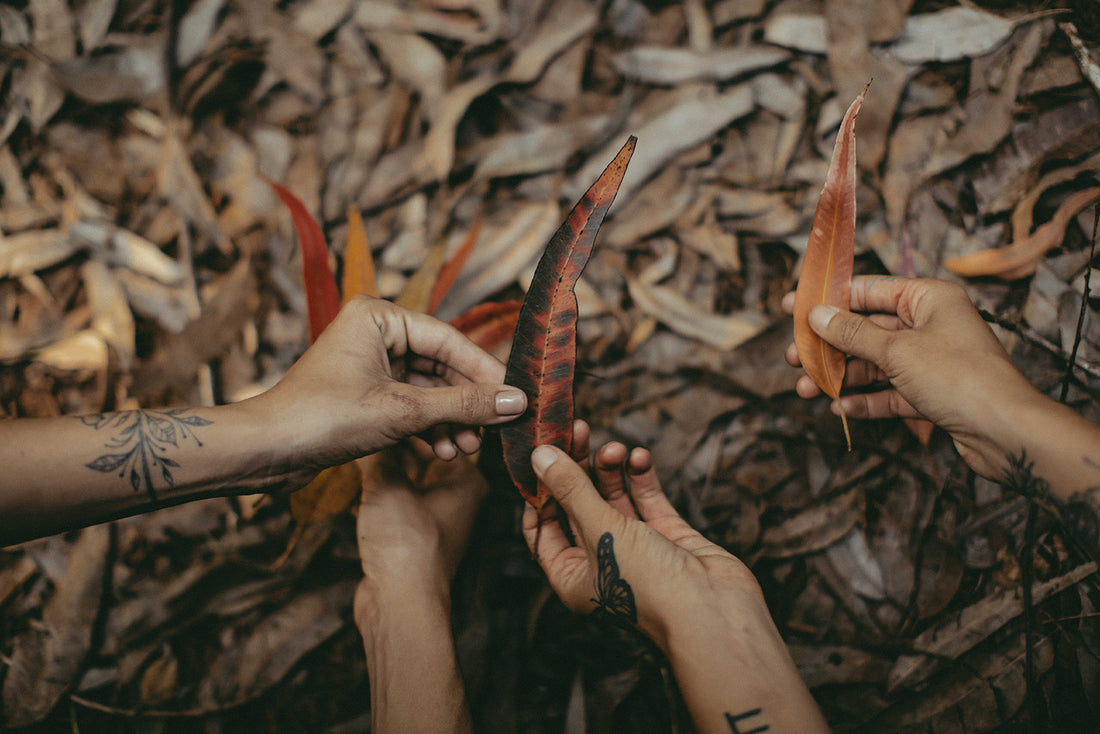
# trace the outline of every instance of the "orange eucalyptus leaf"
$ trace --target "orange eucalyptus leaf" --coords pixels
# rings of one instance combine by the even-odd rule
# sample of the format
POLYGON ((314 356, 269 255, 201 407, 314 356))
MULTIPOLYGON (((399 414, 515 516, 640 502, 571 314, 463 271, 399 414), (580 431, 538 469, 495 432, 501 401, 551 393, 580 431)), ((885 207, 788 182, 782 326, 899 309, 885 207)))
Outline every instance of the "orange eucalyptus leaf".
POLYGON ((1022 278, 1033 274, 1046 253, 1062 243, 1069 221, 1088 205, 1100 198, 1100 186, 1078 191, 1066 198, 1049 221, 1041 225, 1024 239, 1015 241, 1007 247, 987 249, 946 260, 943 264, 953 272, 964 277, 994 276, 1007 280, 1022 278))
POLYGON ((310 339, 312 343, 336 316, 340 307, 340 299, 336 283, 328 264, 328 252, 320 226, 304 205, 290 190, 271 180, 266 181, 290 212, 301 250, 303 265, 303 276, 306 292, 310 339))
POLYGON ((379 293, 372 255, 361 216, 355 207, 349 207, 347 211, 348 225, 348 236, 344 259, 343 286, 343 302, 345 303, 354 296, 361 294, 378 297, 379 293))
POLYGON ((428 306, 433 288, 444 262, 447 243, 442 239, 430 249, 423 263, 410 278, 395 301, 397 305, 427 314, 428 306))
POLYGON ((455 254, 440 270, 431 290, 426 310, 427 313, 434 313, 460 273, 481 231, 484 220, 484 216, 479 216, 460 248, 455 254))
MULTIPOLYGON (((794 316, 794 336, 800 359, 807 373, 824 393, 838 401, 846 366, 846 355, 820 338, 810 327, 808 318, 810 310, 817 305, 831 305, 847 311, 850 307, 850 286, 854 262, 854 243, 856 212, 856 156, 855 121, 867 90, 866 86, 847 110, 839 130, 825 184, 818 203, 797 289, 794 316)), ((845 414, 841 408, 841 418, 849 451, 851 441, 845 414)))

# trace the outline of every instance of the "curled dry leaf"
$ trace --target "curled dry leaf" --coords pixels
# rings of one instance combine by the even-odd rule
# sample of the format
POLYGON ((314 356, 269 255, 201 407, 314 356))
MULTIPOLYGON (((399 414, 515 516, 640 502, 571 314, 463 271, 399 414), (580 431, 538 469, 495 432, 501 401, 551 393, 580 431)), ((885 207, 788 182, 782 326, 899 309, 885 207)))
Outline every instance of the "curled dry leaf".
MULTIPOLYGON (((854 262, 854 240, 856 213, 855 185, 856 175, 855 120, 867 91, 866 86, 845 113, 836 142, 825 185, 818 203, 797 289, 794 316, 794 336, 800 359, 807 373, 826 394, 838 401, 846 366, 846 355, 824 341, 809 327, 809 312, 816 305, 830 305, 846 310, 850 307, 850 285, 854 262)), ((841 407, 841 417, 849 451, 851 443, 846 417, 841 407)))
POLYGON ((575 206, 547 245, 538 265, 520 312, 504 382, 520 388, 527 394, 529 407, 525 414, 502 427, 501 434, 505 463, 514 484, 530 505, 540 510, 549 498, 549 491, 539 483, 530 463, 531 452, 537 445, 552 444, 568 452, 571 446, 573 414, 573 380, 576 355, 576 329, 578 310, 574 288, 588 259, 600 226, 617 193, 636 145, 637 137, 631 137, 575 206))
POLYGON ((1039 227, 1027 237, 1004 248, 993 248, 946 260, 943 264, 954 273, 967 277, 991 276, 1011 280, 1025 277, 1034 273, 1039 263, 1048 251, 1061 244, 1069 221, 1085 207, 1100 198, 1100 187, 1091 187, 1077 192, 1066 198, 1050 220, 1039 227))

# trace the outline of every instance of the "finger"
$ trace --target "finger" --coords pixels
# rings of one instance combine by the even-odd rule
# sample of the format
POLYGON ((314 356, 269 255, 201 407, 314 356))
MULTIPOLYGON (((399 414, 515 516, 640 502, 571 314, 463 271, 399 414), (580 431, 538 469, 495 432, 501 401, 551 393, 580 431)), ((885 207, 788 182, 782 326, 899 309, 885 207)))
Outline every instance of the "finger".
POLYGON ((578 463, 581 467, 587 470, 589 463, 591 432, 589 425, 584 421, 579 419, 574 421, 573 426, 573 434, 570 454, 572 459, 578 463))
POLYGON ((851 283, 851 308, 857 311, 895 314, 907 325, 913 325, 930 316, 934 310, 952 311, 972 303, 965 290, 957 284, 932 279, 904 278, 877 275, 873 276, 856 276, 851 283))
POLYGON ((624 475, 624 465, 628 456, 626 446, 617 442, 611 442, 600 448, 595 457, 595 473, 597 490, 610 506, 626 517, 637 518, 637 513, 631 501, 624 475))
POLYGON ((820 389, 813 380, 813 379, 806 375, 802 375, 796 382, 795 390, 798 396, 804 399, 812 399, 823 393, 820 389))
POLYGON ((881 382, 887 382, 889 378, 883 370, 873 363, 863 360, 856 359, 848 362, 843 383, 847 387, 860 387, 881 382))
POLYGON ((897 316, 890 314, 884 314, 874 313, 866 316, 874 324, 886 330, 895 331, 905 328, 909 328, 907 324, 903 323, 897 316))
POLYGON ((388 385, 388 400, 383 404, 390 422, 401 435, 395 438, 421 433, 441 424, 458 424, 464 426, 493 425, 505 422, 519 416, 526 408, 526 396, 519 389, 497 384, 471 383, 451 386, 426 388, 400 383, 388 385))
POLYGON ((854 276, 851 282, 850 300, 851 309, 855 311, 897 314, 898 306, 908 286, 916 281, 913 279, 882 275, 854 276))
MULTIPOLYGON (((898 417, 907 418, 923 418, 924 416, 917 411, 895 390, 890 389, 877 392, 845 396, 841 399, 846 416, 851 418, 870 419, 898 417)), ((839 410, 835 403, 831 407, 833 413, 839 415, 839 410)))
MULTIPOLYGON (((381 312, 384 342, 390 354, 396 356, 415 355, 433 360, 445 366, 446 370, 473 382, 503 382, 505 371, 504 365, 472 342, 454 327, 427 315, 391 304, 381 312)), ((441 370, 436 373, 442 375, 446 372, 441 370)))
POLYGON ((457 457, 459 450, 450 437, 444 436, 436 440, 432 445, 433 451, 438 458, 445 461, 449 461, 457 457))
POLYGON ((556 447, 545 445, 536 447, 532 454, 532 466, 536 474, 567 514, 576 524, 579 534, 584 535, 587 542, 594 546, 596 537, 588 537, 590 533, 602 532, 615 523, 615 519, 620 516, 603 500, 583 469, 556 447))
MULTIPOLYGON (((871 314, 866 317, 874 324, 884 329, 893 331, 908 327, 897 316, 886 314, 871 314)), ((801 367, 802 363, 796 346, 793 342, 787 346, 784 357, 788 364, 794 367, 801 367)))
POLYGON ((455 432, 452 439, 459 450, 468 455, 476 453, 481 448, 481 439, 479 434, 473 429, 466 428, 455 432))
POLYGON ((889 332, 875 324, 865 316, 844 311, 832 306, 818 305, 812 308, 809 314, 809 322, 812 329, 826 341, 840 350, 853 356, 879 363, 883 361, 889 332))
POLYGON ((572 547, 568 538, 553 515, 543 518, 530 504, 525 504, 521 527, 523 537, 533 557, 537 559, 544 569, 552 565, 559 554, 568 548, 572 547))
POLYGON ((796 295, 795 291, 790 291, 783 296, 781 303, 782 310, 789 315, 793 315, 794 311, 796 295))
POLYGON ((631 452, 627 468, 627 473, 630 489, 630 493, 641 519, 648 523, 661 518, 680 517, 669 501, 662 488, 652 461, 652 455, 647 449, 636 448, 631 452))
POLYGON ((802 365, 798 352, 797 347, 794 343, 788 345, 784 355, 787 362, 793 367, 801 367, 802 365))

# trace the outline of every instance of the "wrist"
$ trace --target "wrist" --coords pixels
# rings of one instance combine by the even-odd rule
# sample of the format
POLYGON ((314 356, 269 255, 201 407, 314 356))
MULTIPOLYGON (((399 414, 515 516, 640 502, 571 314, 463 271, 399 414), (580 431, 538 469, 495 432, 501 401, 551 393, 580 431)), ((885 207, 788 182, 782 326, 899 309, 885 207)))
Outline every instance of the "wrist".
POLYGON ((996 447, 992 452, 993 473, 985 475, 1013 489, 1027 493, 1048 492, 1057 499, 1066 500, 1075 494, 1096 486, 1100 479, 1100 427, 1090 422, 1071 408, 1033 389, 1028 397, 1000 405, 996 447))
POLYGON ((449 586, 438 579, 414 575, 403 575, 398 572, 382 576, 373 574, 364 577, 357 588, 354 599, 354 616, 356 624, 364 638, 384 638, 386 629, 411 623, 425 623, 431 620, 445 620, 445 628, 449 628, 451 602, 449 586))
POLYGON ((721 593, 669 628, 666 653, 699 732, 729 732, 729 717, 742 718, 753 727, 766 726, 773 731, 819 732, 828 731, 819 709, 799 673, 761 595, 752 593, 721 593), (691 619, 691 624, 684 624, 684 619, 691 619))
MULTIPOLYGON (((644 608, 639 609, 639 628, 656 643, 670 659, 677 654, 691 654, 698 647, 706 644, 703 638, 732 627, 748 625, 756 629, 775 629, 761 589, 754 576, 749 575, 742 579, 716 587, 708 579, 690 591, 663 595, 656 606, 647 613, 644 608), (692 624, 686 626, 683 620, 692 620, 692 624)), ((779 639, 777 631, 774 639, 779 639)))
POLYGON ((1006 360, 1005 370, 999 369, 1000 365, 995 363, 982 375, 970 375, 981 382, 977 385, 960 385, 956 393, 965 404, 958 406, 957 415, 966 417, 966 424, 959 426, 944 425, 953 438, 960 455, 974 471, 994 481, 1002 481, 1007 477, 1008 455, 1018 450, 1027 433, 1033 430, 1032 415, 1042 415, 1050 401, 1036 389, 1006 360), (990 394, 989 385, 997 385, 995 393, 990 394))
POLYGON ((245 471, 250 484, 259 485, 261 491, 269 492, 284 488, 290 490, 297 489, 322 470, 341 462, 327 461, 322 457, 324 442, 318 435, 318 426, 312 424, 300 406, 294 409, 285 407, 281 398, 274 389, 247 400, 223 407, 232 411, 240 428, 239 435, 248 448, 251 461, 245 471))

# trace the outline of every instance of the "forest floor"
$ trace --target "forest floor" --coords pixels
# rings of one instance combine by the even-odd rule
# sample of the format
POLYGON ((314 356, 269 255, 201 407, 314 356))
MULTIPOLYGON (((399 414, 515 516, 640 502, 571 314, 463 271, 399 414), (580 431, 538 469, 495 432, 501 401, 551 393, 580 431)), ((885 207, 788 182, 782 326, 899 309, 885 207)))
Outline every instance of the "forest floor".
MULTIPOLYGON (((689 522, 748 563, 760 580, 792 655, 837 732, 1094 731, 1100 716, 1100 586, 1095 569, 1044 511, 1029 514, 1029 500, 972 473, 939 430, 924 443, 901 421, 853 423, 851 453, 827 400, 799 400, 783 354, 793 334, 779 301, 794 286, 839 121, 850 100, 873 78, 857 127, 859 170, 856 272, 941 277, 964 285, 1030 381, 1100 421, 1100 285, 1091 286, 1096 206, 1076 210, 1033 274, 963 278, 944 268, 945 259, 1022 240, 1100 173, 1100 11, 1093 0, 947 2, 943 0, 362 0, 156 2, 152 0, 18 0, 0 5, 0 412, 10 418, 239 401, 271 387, 309 345, 300 257, 289 217, 262 177, 285 184, 322 223, 336 272, 342 269, 349 209, 362 214, 384 297, 395 298, 437 243, 454 251, 481 217, 485 222, 468 264, 435 315, 447 320, 484 301, 521 297, 548 236, 630 133, 638 136, 638 150, 580 285, 577 413, 593 426, 595 446, 612 439, 652 448, 660 478, 689 522)), ((0 722, 34 722, 29 732, 347 732, 369 730, 368 681, 350 599, 360 572, 351 512, 311 522, 280 565, 295 527, 287 498, 204 500, 0 551, 0 722), (69 641, 46 658, 46 638, 69 641)), ((567 612, 552 594, 517 532, 521 498, 502 489, 488 498, 455 585, 455 638, 478 732, 691 732, 666 662, 631 634, 567 612)))

